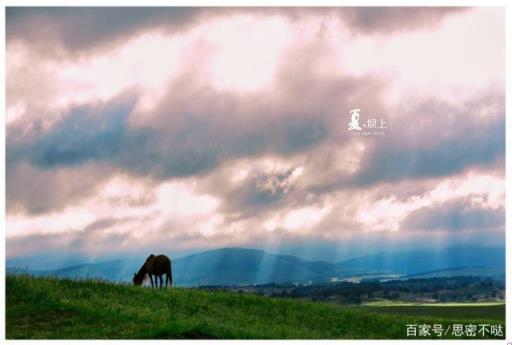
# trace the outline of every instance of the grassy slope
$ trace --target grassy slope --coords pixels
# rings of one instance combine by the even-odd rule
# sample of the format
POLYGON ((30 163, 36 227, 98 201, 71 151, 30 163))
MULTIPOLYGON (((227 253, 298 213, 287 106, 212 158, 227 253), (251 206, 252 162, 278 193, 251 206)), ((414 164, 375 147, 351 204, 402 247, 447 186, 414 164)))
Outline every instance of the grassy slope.
POLYGON ((505 304, 498 305, 477 305, 473 306, 469 305, 455 305, 439 306, 435 305, 431 306, 423 305, 414 305, 406 306, 402 305, 377 307, 370 307, 374 311, 378 311, 384 313, 398 314, 412 316, 426 316, 440 318, 453 318, 453 315, 462 315, 468 322, 471 320, 478 320, 483 318, 492 320, 496 323, 505 323, 505 304))
POLYGON ((379 313, 379 308, 359 307, 348 307, 294 300, 269 298, 254 295, 182 289, 153 290, 146 288, 112 284, 94 281, 76 281, 8 275, 6 279, 7 298, 6 327, 7 338, 48 338, 52 339, 79 338, 95 339, 108 338, 120 339, 169 338, 249 338, 300 339, 323 338, 378 338, 382 339, 405 338, 405 325, 411 323, 489 323, 489 319, 465 321, 464 316, 453 319, 379 313))

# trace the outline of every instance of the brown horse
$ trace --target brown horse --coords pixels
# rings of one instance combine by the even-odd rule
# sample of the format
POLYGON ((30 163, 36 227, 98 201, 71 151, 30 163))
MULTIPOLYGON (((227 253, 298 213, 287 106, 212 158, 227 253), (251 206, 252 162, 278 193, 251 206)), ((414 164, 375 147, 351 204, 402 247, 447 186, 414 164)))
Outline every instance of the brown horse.
POLYGON ((172 286, 172 277, 171 260, 167 256, 163 255, 156 255, 151 254, 136 274, 134 274, 133 281, 134 285, 141 285, 145 279, 146 275, 149 275, 151 282, 151 286, 154 287, 153 280, 153 274, 155 277, 155 287, 158 287, 158 278, 160 282, 160 289, 163 283, 162 279, 162 275, 166 275, 165 287, 169 281, 169 286, 172 286))

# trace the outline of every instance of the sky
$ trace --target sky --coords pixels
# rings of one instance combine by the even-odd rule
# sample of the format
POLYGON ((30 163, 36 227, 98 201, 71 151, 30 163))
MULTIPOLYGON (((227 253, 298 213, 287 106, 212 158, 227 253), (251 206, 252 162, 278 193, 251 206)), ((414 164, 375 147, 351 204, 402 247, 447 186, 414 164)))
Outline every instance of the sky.
POLYGON ((378 252, 420 248, 438 249, 463 245, 503 246, 505 232, 505 13, 503 8, 380 8, 23 8, 9 7, 6 13, 6 259, 58 267, 70 263, 160 253, 173 257, 209 249, 228 247, 258 248, 314 260, 334 261, 378 252))

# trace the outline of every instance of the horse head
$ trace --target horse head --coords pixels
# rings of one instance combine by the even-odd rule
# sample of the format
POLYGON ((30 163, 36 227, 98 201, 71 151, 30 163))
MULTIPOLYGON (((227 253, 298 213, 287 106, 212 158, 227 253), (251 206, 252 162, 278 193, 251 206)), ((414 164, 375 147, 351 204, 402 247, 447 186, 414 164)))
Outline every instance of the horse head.
POLYGON ((141 272, 137 273, 134 273, 133 280, 134 285, 141 286, 143 282, 145 277, 145 274, 141 272))

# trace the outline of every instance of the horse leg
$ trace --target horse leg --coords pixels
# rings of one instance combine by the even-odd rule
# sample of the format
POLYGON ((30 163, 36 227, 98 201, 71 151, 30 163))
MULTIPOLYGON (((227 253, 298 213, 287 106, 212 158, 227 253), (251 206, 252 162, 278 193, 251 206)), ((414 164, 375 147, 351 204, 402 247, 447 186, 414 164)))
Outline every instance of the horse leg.
POLYGON ((160 283, 160 288, 162 288, 163 284, 163 282, 162 275, 160 275, 158 276, 160 283))

